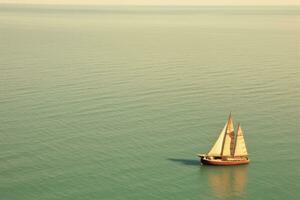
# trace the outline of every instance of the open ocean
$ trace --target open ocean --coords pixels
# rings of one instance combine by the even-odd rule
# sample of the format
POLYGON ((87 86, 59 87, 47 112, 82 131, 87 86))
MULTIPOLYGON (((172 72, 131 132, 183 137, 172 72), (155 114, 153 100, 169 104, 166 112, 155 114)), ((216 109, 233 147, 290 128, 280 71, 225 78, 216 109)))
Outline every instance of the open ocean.
POLYGON ((264 200, 295 200, 300 198, 300 7, 164 7, 122 6, 118 7, 98 6, 65 6, 7 5, 1 4, 0 12, 0 200, 202 200, 227 199, 264 200), (224 125, 231 110, 236 124, 240 121, 245 133, 245 137, 251 161, 250 165, 234 167, 214 167, 200 166, 197 154, 207 152, 213 144, 224 125))

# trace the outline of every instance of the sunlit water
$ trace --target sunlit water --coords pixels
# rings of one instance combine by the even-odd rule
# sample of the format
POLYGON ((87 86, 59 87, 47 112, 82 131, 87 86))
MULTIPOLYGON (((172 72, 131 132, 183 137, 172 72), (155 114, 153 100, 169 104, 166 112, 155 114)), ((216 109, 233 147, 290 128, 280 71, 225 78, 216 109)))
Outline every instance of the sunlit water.
POLYGON ((297 199, 300 195, 300 131, 300 7, 110 7, 16 6, 0 5, 0 194, 2 200, 81 200, 85 199, 134 200, 168 199, 172 200, 227 199, 297 199), (249 166, 231 167, 214 167, 200 166, 196 154, 207 152, 223 127, 230 110, 236 122, 241 122, 252 162, 249 166))

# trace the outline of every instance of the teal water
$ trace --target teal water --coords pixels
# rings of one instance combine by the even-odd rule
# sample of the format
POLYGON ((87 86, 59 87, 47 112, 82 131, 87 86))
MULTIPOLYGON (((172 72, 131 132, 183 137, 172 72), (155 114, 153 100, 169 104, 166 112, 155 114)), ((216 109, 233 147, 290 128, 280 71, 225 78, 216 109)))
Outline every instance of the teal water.
POLYGON ((115 200, 146 200, 159 199, 163 200, 236 199, 297 199, 300 195, 300 131, 300 7, 103 7, 29 6, 0 5, 0 190, 1 200, 92 200, 96 199, 115 200), (231 167, 201 167, 195 154, 207 152, 223 127, 230 110, 236 123, 240 121, 245 131, 246 141, 252 162, 249 166, 231 167))

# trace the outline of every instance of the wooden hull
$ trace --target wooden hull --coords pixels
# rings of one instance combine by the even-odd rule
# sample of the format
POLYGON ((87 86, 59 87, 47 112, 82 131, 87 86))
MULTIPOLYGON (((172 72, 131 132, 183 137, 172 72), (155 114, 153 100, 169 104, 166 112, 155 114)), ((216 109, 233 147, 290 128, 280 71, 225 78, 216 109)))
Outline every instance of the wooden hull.
POLYGON ((208 159, 204 157, 201 157, 201 163, 205 165, 214 165, 221 166, 238 165, 242 165, 249 164, 250 160, 249 159, 233 160, 229 160, 213 159, 208 159))

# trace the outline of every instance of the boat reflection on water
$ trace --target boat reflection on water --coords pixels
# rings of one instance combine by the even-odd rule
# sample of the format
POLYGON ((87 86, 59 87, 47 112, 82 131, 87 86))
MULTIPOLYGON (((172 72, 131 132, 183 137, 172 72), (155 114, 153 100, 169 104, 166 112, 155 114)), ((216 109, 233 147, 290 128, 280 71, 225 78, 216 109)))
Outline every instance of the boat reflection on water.
POLYGON ((233 197, 242 197, 245 195, 245 191, 247 184, 247 177, 248 175, 247 166, 226 167, 217 167, 201 166, 201 172, 203 173, 204 177, 207 177, 209 186, 211 191, 216 198, 221 199, 227 199, 233 197))

